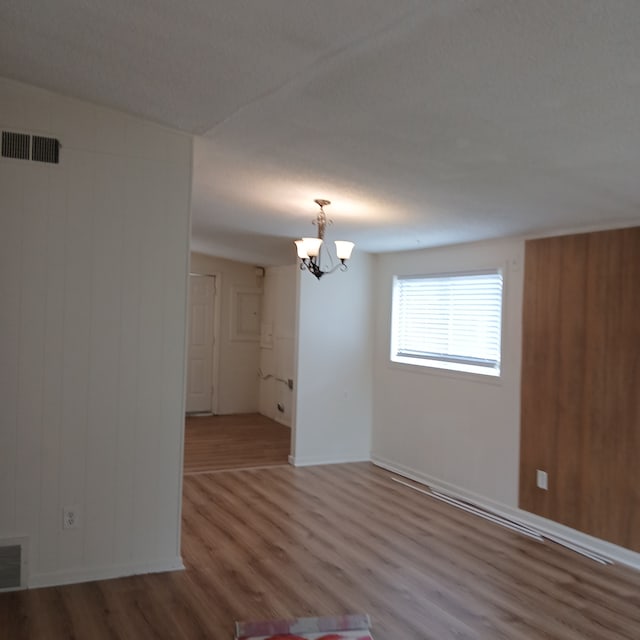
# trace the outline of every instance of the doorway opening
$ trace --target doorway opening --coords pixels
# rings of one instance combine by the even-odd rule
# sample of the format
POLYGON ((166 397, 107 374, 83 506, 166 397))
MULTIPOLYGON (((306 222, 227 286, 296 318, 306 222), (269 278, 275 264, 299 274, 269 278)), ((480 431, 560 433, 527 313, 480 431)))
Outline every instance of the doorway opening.
POLYGON ((260 268, 247 264, 192 252, 189 284, 184 472, 188 474, 288 464, 290 455, 292 422, 295 313, 295 266, 260 268))
POLYGON ((187 416, 185 428, 185 451, 184 474, 204 473, 224 470, 284 465, 288 463, 290 448, 291 432, 290 428, 258 413, 209 416, 187 416))

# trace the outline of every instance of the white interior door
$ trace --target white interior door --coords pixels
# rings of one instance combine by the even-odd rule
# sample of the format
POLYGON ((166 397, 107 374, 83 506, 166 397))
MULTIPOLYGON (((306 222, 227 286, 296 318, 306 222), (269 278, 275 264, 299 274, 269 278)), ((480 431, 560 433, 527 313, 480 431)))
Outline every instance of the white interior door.
POLYGON ((211 412, 213 399, 213 375, 214 329, 215 276, 196 275, 191 274, 189 278, 189 325, 188 340, 186 409, 187 413, 202 412, 211 412))

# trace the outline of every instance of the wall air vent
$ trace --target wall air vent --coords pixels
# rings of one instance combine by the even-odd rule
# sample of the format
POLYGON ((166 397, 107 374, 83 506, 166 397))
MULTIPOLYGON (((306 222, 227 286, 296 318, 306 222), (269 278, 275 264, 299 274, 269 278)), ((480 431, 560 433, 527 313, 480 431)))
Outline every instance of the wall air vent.
POLYGON ((59 163, 59 152, 60 144, 57 139, 53 138, 39 136, 33 135, 32 152, 32 160, 35 161, 51 163, 59 163))
POLYGON ((31 135, 4 131, 2 133, 2 150, 1 152, 3 157, 20 159, 24 159, 28 160, 30 155, 30 143, 31 135))
POLYGON ((15 132, 2 131, 2 157, 18 159, 22 159, 48 163, 59 164, 60 143, 58 139, 15 132))
POLYGON ((18 589, 22 586, 22 566, 23 562, 22 553, 22 548, 20 544, 10 544, 5 546, 0 545, 0 591, 18 589))

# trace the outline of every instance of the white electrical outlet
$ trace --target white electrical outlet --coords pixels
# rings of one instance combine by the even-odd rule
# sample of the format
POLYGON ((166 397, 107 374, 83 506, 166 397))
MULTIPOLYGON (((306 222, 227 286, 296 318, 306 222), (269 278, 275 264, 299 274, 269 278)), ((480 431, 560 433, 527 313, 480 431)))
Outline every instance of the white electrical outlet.
POLYGON ((536 481, 537 487, 544 490, 548 490, 548 475, 545 471, 538 469, 536 472, 536 481))
POLYGON ((77 505, 67 506, 63 508, 63 529, 75 529, 79 527, 79 523, 80 511, 77 505))

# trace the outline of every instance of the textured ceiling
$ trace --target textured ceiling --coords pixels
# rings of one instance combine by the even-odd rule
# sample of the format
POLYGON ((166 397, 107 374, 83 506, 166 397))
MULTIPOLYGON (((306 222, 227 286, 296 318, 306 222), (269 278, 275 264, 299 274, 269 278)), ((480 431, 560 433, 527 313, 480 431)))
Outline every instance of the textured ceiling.
POLYGON ((313 234, 314 197, 332 199, 328 213, 336 221, 328 236, 356 240, 358 248, 374 251, 414 248, 564 228, 640 222, 640 7, 638 0, 394 0, 297 0, 168 2, 60 0, 48 3, 25 0, 0 4, 0 74, 118 108, 197 134, 194 169, 193 226, 195 248, 258 263, 275 263, 293 259, 292 237, 313 234))

